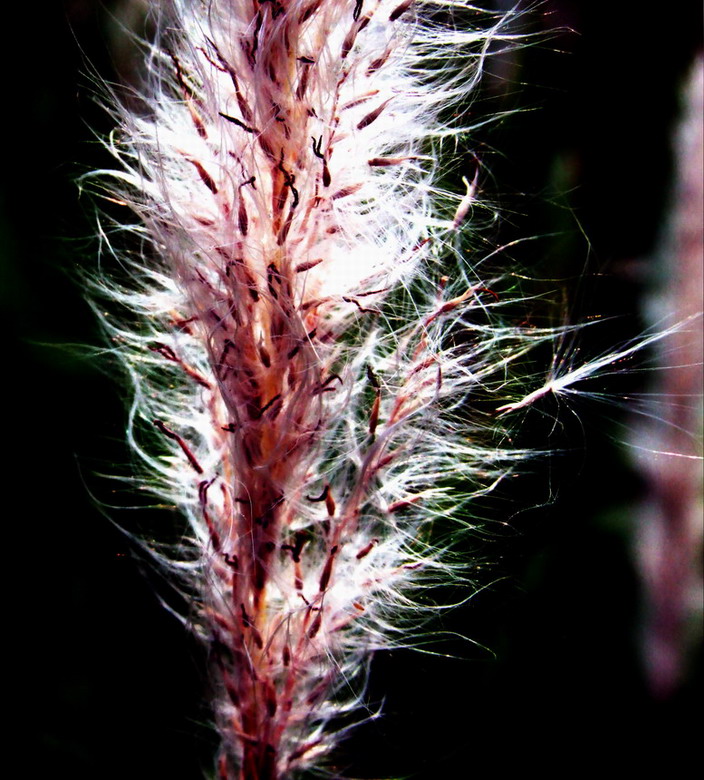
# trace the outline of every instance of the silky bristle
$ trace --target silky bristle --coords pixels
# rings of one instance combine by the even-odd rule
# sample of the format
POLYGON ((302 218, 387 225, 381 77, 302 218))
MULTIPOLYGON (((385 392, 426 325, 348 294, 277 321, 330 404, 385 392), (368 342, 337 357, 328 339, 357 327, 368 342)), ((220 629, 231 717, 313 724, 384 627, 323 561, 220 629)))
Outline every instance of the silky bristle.
POLYGON ((175 1, 156 3, 158 35, 148 50, 146 81, 138 111, 118 107, 121 131, 108 143, 120 167, 95 176, 110 197, 130 206, 139 219, 130 231, 138 250, 119 254, 132 286, 100 279, 101 294, 130 313, 103 319, 135 387, 128 437, 149 471, 147 487, 183 512, 191 531, 169 563, 194 605, 188 620, 211 649, 217 727, 222 738, 218 777, 265 780, 284 778, 320 761, 336 740, 330 723, 361 701, 370 651, 410 642, 409 628, 422 610, 412 596, 422 584, 459 573, 437 545, 432 524, 475 496, 486 493, 526 455, 497 444, 497 420, 464 408, 468 396, 500 400, 512 365, 527 351, 555 333, 506 325, 499 318, 505 300, 454 250, 476 204, 477 171, 467 172, 463 191, 449 195, 436 186, 437 152, 444 140, 467 130, 444 121, 474 87, 491 42, 511 38, 502 23, 480 31, 451 24, 453 12, 469 23, 475 11, 461 3, 369 0, 175 1))

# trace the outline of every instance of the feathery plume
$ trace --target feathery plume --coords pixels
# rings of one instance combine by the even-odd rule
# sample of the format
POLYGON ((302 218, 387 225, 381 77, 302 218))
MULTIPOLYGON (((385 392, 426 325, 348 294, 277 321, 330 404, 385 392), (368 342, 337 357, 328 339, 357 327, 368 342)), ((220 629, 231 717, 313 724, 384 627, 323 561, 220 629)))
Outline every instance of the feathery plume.
POLYGON ((683 110, 677 130, 675 149, 676 177, 670 214, 665 231, 666 240, 658 251, 659 270, 658 291, 649 302, 649 308, 658 312, 676 310, 691 318, 693 327, 678 331, 660 350, 659 361, 664 369, 654 386, 662 408, 649 397, 645 415, 630 436, 635 462, 647 487, 645 498, 637 512, 636 543, 637 562, 644 589, 642 652, 651 690, 659 698, 670 698, 683 680, 688 651, 701 636, 702 584, 701 558, 702 540, 702 433, 704 414, 702 406, 704 336, 701 325, 704 290, 704 233, 701 228, 704 205, 704 55, 697 54, 683 94, 683 110))
MULTIPOLYGON (((177 549, 154 548, 154 554, 170 567, 193 606, 187 620, 210 649, 216 722, 221 739, 217 776, 244 780, 284 778, 313 765, 333 746, 340 716, 360 703, 371 651, 409 642, 404 629, 419 617, 414 591, 453 570, 432 527, 468 499, 491 490, 526 454, 505 448, 494 414, 464 408, 467 396, 505 402, 510 372, 528 350, 555 337, 554 331, 504 324, 495 285, 461 260, 446 270, 463 225, 475 206, 478 175, 465 177, 465 194, 444 193, 435 183, 438 146, 467 128, 449 123, 452 108, 472 90, 491 43, 511 38, 501 23, 480 31, 451 24, 453 12, 469 22, 476 9, 455 0, 164 0, 158 3, 156 41, 147 47, 147 85, 139 99, 114 109, 121 129, 108 143, 120 167, 93 175, 109 198, 132 209, 139 221, 119 231, 132 237, 118 255, 129 281, 99 280, 102 296, 127 309, 128 315, 102 317, 133 384, 128 439, 146 466, 145 482, 154 493, 180 509, 189 524, 177 549)), ((534 398, 501 405, 503 413, 526 407, 534 398)), ((109 229, 103 228, 104 249, 113 252, 109 229)))

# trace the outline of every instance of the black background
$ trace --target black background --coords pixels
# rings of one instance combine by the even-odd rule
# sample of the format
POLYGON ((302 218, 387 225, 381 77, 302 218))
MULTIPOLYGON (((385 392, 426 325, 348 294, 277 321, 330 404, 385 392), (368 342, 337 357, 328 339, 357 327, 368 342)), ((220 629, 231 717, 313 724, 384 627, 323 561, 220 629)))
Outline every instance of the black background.
MULTIPOLYGON (((215 745, 204 704, 203 652, 157 601, 158 580, 143 571, 126 540, 94 501, 110 503, 113 486, 96 476, 131 460, 123 441, 125 399, 111 377, 66 345, 100 345, 93 317, 72 277, 75 267, 93 262, 91 208, 77 196, 76 175, 107 162, 89 127, 106 134, 111 125, 88 98, 86 61, 108 79, 120 61, 111 40, 109 13, 95 0, 58 0, 15 7, 5 29, 0 207, 0 285, 3 344, 5 533, 7 688, 19 694, 8 711, 30 748, 18 741, 8 750, 29 777, 197 779, 210 769, 215 745)), ((583 408, 580 430, 567 429, 575 453, 546 460, 509 495, 486 512, 510 525, 470 551, 490 562, 477 581, 488 586, 460 609, 442 618, 441 629, 461 632, 476 641, 435 648, 456 658, 397 651, 378 655, 373 665, 369 700, 383 706, 383 717, 360 728, 342 748, 333 765, 351 776, 432 779, 525 770, 562 776, 587 766, 632 771, 662 762, 672 776, 687 765, 695 750, 696 721, 691 708, 701 687, 700 654, 693 654, 682 687, 666 702, 650 696, 638 658, 639 587, 629 551, 630 524, 642 487, 615 439, 623 435, 595 410, 583 408)), ((587 268, 569 310, 624 315, 601 336, 587 336, 586 349, 637 334, 639 305, 648 288, 648 265, 664 218, 671 172, 670 138, 681 82, 702 39, 701 3, 681 1, 646 12, 643 2, 550 0, 524 20, 526 31, 557 30, 537 45, 493 61, 475 115, 511 108, 529 109, 478 133, 475 150, 493 173, 482 187, 506 214, 496 241, 560 231, 560 235, 512 251, 511 259, 546 277, 577 278, 587 268)), ((540 446, 565 444, 539 426, 525 434, 540 446)), ((129 495, 114 495, 116 505, 129 504, 129 495)))

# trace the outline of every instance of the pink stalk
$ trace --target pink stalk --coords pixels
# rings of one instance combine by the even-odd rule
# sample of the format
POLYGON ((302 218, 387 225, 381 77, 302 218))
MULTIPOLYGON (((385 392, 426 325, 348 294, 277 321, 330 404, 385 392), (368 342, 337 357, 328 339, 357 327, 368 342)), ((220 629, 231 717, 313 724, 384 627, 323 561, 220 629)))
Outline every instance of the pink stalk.
MULTIPOLYGON (((693 328, 676 333, 660 351, 659 361, 664 369, 654 385, 663 407, 659 408, 651 402, 647 417, 634 430, 635 459, 647 487, 646 497, 637 515, 636 553, 644 591, 642 652, 651 689, 658 698, 671 697, 684 677, 688 652, 701 637, 702 575, 700 562, 702 545, 702 392, 704 385, 701 362, 704 349, 704 337, 699 319, 693 328)), ((677 174, 671 215, 666 233, 667 240, 658 253, 661 265, 658 292, 649 305, 656 312, 678 310, 681 314, 695 319, 704 306, 704 237, 701 226, 704 203, 704 54, 696 57, 683 99, 684 110, 678 130, 676 147, 677 174)))
MULTIPOLYGON (((503 414, 525 409, 548 393, 567 394, 573 384, 612 365, 636 347, 557 375, 536 391, 509 382, 509 372, 525 353, 557 333, 503 323, 498 316, 506 297, 460 257, 447 269, 460 231, 476 207, 477 171, 466 172, 466 193, 444 193, 433 183, 438 148, 467 129, 444 120, 474 86, 491 41, 508 39, 501 25, 482 31, 447 24, 455 13, 468 24, 475 9, 455 0, 209 0, 165 0, 156 4, 158 35, 148 50, 148 82, 141 99, 115 110, 121 132, 109 142, 120 169, 96 174, 109 198, 132 209, 139 221, 118 231, 131 237, 131 249, 119 251, 130 284, 100 279, 101 294, 129 310, 125 319, 111 313, 102 320, 131 377, 135 391, 127 435, 147 467, 146 486, 184 514, 189 526, 177 550, 154 549, 177 577, 194 605, 188 621, 211 650, 216 720, 222 743, 217 767, 220 779, 265 780, 288 777, 316 763, 334 745, 336 718, 361 702, 366 665, 372 650, 409 643, 407 631, 420 610, 413 592, 436 577, 462 574, 436 546, 432 526, 474 495, 486 493, 525 456, 507 447, 494 416, 462 408, 467 397, 491 399, 503 414)), ((101 230, 106 251, 113 252, 110 228, 101 230)))

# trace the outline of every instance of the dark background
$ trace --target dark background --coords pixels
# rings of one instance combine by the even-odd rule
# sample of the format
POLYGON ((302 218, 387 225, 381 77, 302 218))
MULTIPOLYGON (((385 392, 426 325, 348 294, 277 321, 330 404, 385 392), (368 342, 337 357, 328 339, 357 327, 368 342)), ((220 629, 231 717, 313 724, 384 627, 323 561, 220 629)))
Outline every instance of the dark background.
MULTIPOLYGON (((89 99, 87 62, 108 79, 126 64, 105 6, 93 0, 58 0, 16 7, 7 23, 3 66, 2 183, 0 190, 0 313, 4 337, 4 452, 6 609, 7 687, 19 694, 9 713, 32 748, 12 748, 26 777, 199 779, 210 767, 216 741, 209 732, 201 649, 158 604, 156 578, 144 571, 123 534, 111 523, 125 513, 99 509, 100 502, 126 506, 130 499, 96 474, 114 472, 131 459, 123 443, 124 401, 119 387, 79 345, 101 345, 94 320, 72 276, 95 255, 90 205, 78 197, 75 176, 108 161, 89 128, 108 133, 111 125, 89 99)), ((635 770, 661 763, 674 777, 694 754, 697 724, 692 705, 701 690, 701 652, 692 652, 680 689, 663 702, 651 696, 639 662, 640 593, 628 539, 643 486, 629 464, 615 408, 605 417, 587 405, 578 411, 584 424, 557 432, 534 423, 523 435, 538 446, 572 444, 570 455, 548 458, 487 516, 508 521, 508 528, 468 550, 491 563, 478 577, 485 590, 441 621, 442 630, 461 632, 475 641, 434 648, 463 659, 398 651, 378 655, 373 664, 369 698, 383 705, 383 717, 360 728, 341 750, 335 765, 352 776, 439 778, 522 770, 571 775, 582 766, 635 770)), ((575 279, 568 306, 571 316, 619 314, 606 333, 585 335, 585 351, 632 336, 643 327, 637 315, 649 286, 649 266, 665 217, 671 174, 670 138, 682 80, 702 40, 701 3, 680 1, 647 13, 642 2, 549 0, 522 23, 527 32, 555 30, 538 44, 492 61, 481 97, 471 109, 476 115, 514 108, 527 109, 477 134, 474 150, 493 173, 482 188, 505 211, 500 233, 487 240, 560 233, 511 252, 511 261, 544 278, 575 279)))

